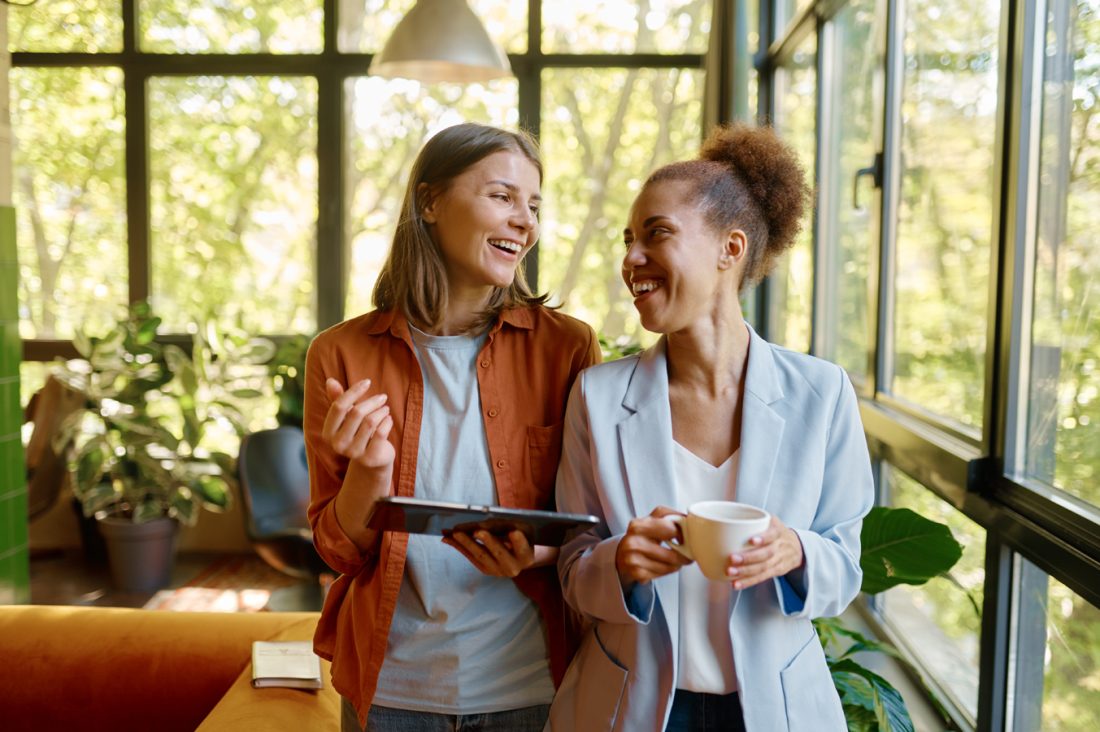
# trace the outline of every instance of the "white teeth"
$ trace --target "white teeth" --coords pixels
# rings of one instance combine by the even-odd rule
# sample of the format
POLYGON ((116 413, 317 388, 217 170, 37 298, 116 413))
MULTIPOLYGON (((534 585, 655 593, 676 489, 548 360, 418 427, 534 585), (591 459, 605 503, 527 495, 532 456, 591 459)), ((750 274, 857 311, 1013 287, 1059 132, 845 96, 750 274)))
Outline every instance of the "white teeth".
POLYGON ((661 284, 657 281, 652 280, 642 281, 643 282, 632 283, 632 291, 635 296, 639 296, 643 294, 659 288, 661 284))
POLYGON ((522 245, 506 240, 489 240, 489 243, 494 246, 518 254, 522 249, 522 245))

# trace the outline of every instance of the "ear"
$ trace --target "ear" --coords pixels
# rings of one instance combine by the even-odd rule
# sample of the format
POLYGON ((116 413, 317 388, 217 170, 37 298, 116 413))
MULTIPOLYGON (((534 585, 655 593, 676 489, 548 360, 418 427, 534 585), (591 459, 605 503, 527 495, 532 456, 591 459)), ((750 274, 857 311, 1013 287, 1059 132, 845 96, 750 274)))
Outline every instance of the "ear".
POLYGON ((727 239, 724 243, 719 259, 719 269, 724 270, 732 268, 735 264, 742 261, 747 251, 747 239, 745 234, 741 229, 736 229, 729 232, 727 239))
POLYGON ((429 186, 425 183, 420 183, 416 192, 416 202, 421 218, 428 224, 432 224, 436 223, 436 211, 435 209, 438 197, 433 195, 429 186))

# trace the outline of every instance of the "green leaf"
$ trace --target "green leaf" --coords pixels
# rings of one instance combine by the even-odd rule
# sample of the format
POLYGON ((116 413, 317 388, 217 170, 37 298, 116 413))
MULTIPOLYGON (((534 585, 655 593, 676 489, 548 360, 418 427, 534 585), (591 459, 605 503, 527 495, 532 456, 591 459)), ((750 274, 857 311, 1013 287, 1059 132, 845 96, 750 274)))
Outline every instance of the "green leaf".
POLYGON ((143 523, 160 518, 166 515, 164 505, 160 501, 150 498, 140 502, 134 507, 132 519, 136 523, 143 523))
POLYGON ((74 492, 81 504, 84 516, 90 517, 102 510, 110 510, 120 499, 110 482, 101 481, 79 489, 74 485, 74 492))
POLYGON ((914 732, 913 725, 904 701, 899 692, 885 679, 849 658, 832 664, 831 670, 838 689, 841 693, 842 703, 855 705, 867 709, 869 703, 873 710, 880 730, 884 732, 914 732), (854 679, 863 679, 864 685, 854 679))
POLYGON ((207 475, 200 475, 190 484, 193 490, 203 503, 204 507, 210 509, 223 510, 227 508, 231 499, 228 483, 221 476, 207 475))
POLYGON ((87 334, 78 328, 73 337, 73 344, 78 353, 85 359, 89 359, 93 351, 93 345, 87 334))
POLYGON ((236 389, 231 392, 232 396, 239 399, 254 399, 262 397, 263 393, 259 390, 252 388, 244 388, 240 389, 236 389))
POLYGON ((187 493, 177 492, 172 498, 169 513, 183 524, 187 526, 194 526, 198 520, 198 513, 196 504, 189 491, 187 493))
POLYGON ((867 593, 874 594, 900 584, 919 585, 951 568, 962 555, 962 547, 954 538, 946 525, 928 519, 908 509, 900 508, 874 507, 864 520, 861 536, 862 547, 861 564, 864 575, 861 589, 867 593))

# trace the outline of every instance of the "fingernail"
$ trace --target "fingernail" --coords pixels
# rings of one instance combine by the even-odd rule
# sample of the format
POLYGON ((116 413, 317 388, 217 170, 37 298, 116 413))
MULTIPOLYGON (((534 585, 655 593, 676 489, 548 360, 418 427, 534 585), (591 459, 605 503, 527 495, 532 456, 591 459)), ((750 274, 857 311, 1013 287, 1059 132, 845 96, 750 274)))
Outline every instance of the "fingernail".
POLYGON ((733 588, 739 590, 743 589, 743 583, 739 581, 735 581, 733 584, 733 588))
POLYGON ((731 567, 727 570, 727 574, 732 577, 732 576, 736 576, 739 574, 739 570, 736 568, 731 567))
POLYGON ((743 561, 743 556, 738 554, 733 554, 730 559, 734 562, 739 563, 743 561))
POLYGON ((758 545, 762 543, 762 537, 758 536, 756 536, 749 540, 754 545, 758 545))

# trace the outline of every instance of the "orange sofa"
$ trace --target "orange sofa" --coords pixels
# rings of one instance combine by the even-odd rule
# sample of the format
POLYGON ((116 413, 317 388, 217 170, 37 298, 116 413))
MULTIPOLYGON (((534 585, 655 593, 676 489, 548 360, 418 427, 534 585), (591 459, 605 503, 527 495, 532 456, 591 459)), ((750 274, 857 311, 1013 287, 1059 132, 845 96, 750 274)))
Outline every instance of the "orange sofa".
POLYGON ((7 732, 60 730, 185 732, 234 730, 265 731, 339 730, 339 698, 329 685, 329 665, 322 660, 325 688, 317 692, 277 688, 251 689, 251 645, 253 640, 305 640, 312 637, 318 613, 209 613, 70 606, 0 605, 0 727, 7 732))

